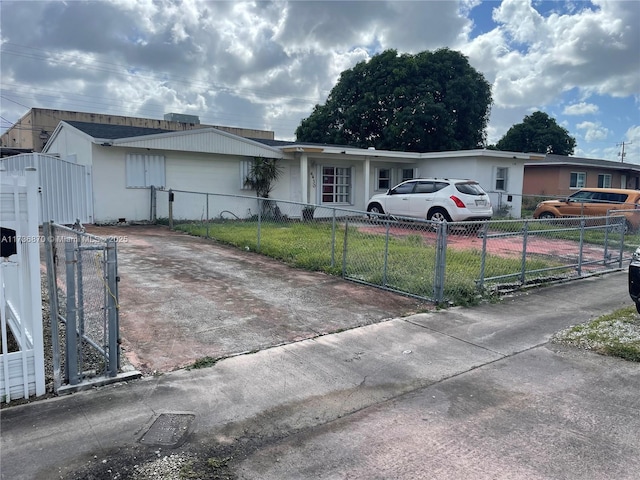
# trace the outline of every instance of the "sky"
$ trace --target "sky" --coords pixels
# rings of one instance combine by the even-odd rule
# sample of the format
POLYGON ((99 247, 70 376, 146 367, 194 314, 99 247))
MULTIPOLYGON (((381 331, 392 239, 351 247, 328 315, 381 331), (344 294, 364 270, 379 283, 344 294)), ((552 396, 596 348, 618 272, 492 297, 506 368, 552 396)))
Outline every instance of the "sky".
POLYGON ((548 1, 524 0, 480 1, 475 0, 415 1, 277 1, 231 2, 199 0, 68 0, 62 1, 0 0, 0 132, 4 132, 32 107, 162 119, 165 113, 173 112, 200 116, 200 123, 273 130, 277 139, 293 140, 300 121, 310 115, 315 104, 323 104, 343 71, 388 49, 410 54, 447 47, 462 52, 492 86, 493 102, 487 136, 488 144, 496 143, 514 124, 521 123, 525 116, 539 110, 548 113, 578 141, 574 156, 620 161, 623 142, 626 163, 640 163, 640 0, 548 1))

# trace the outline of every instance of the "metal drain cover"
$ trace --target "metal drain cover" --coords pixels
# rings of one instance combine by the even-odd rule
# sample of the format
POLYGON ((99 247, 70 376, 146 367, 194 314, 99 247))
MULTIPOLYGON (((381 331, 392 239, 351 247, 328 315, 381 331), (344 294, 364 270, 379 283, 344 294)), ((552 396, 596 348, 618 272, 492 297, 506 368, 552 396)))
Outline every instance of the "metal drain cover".
POLYGON ((190 430, 190 426, 196 415, 183 413, 165 413, 159 415, 148 430, 139 441, 146 445, 174 447, 180 445, 185 439, 190 430))

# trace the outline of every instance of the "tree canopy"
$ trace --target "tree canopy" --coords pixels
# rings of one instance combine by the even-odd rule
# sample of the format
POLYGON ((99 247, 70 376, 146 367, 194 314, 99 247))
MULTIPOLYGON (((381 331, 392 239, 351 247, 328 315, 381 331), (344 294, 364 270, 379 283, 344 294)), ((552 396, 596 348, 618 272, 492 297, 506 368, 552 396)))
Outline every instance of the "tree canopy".
POLYGON ((434 52, 425 51, 414 55, 408 54, 398 55, 397 50, 388 50, 343 72, 323 105, 316 105, 309 117, 303 120, 296 130, 297 141, 350 145, 362 148, 374 147, 378 149, 423 152, 482 148, 486 139, 485 132, 492 102, 491 87, 484 77, 471 66, 463 54, 447 49, 441 49, 434 52))
POLYGON ((557 124, 556 120, 545 113, 540 111, 537 111, 532 114, 524 117, 523 122, 512 126, 503 137, 499 140, 495 146, 497 150, 507 151, 539 153, 545 154, 549 153, 561 155, 573 155, 576 141, 565 128, 557 124))

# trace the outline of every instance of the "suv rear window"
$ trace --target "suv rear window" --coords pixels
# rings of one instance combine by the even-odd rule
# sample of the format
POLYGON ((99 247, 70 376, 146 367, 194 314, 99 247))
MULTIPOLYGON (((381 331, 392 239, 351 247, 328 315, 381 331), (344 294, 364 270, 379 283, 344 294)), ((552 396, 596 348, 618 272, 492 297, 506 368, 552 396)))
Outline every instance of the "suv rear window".
POLYGON ((474 182, 466 182, 462 183, 456 183, 455 186, 457 190, 461 193, 471 195, 484 195, 485 193, 478 183, 474 182))

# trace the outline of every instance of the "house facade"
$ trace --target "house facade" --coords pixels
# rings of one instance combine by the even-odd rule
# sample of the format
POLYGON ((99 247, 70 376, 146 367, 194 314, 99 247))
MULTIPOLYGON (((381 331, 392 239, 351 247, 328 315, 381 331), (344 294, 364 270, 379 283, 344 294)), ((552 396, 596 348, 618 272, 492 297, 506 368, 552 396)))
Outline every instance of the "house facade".
MULTIPOLYGON (((425 153, 402 152, 247 138, 213 128, 181 131, 170 131, 70 121, 60 123, 45 146, 44 153, 57 156, 62 160, 91 167, 94 223, 149 220, 151 208, 150 188, 179 190, 251 196, 256 194, 244 186, 244 181, 254 159, 259 157, 277 159, 282 173, 270 196, 275 199, 332 207, 364 210, 371 195, 383 192, 405 179, 423 177, 471 178, 478 181, 489 194, 496 209, 505 208, 515 218, 520 217, 524 166, 530 159, 529 154, 483 150, 425 153)), ((201 205, 198 211, 180 213, 185 218, 201 218, 201 205)))
POLYGON ((567 196, 584 187, 624 188, 629 189, 640 189, 640 165, 603 160, 571 157, 549 154, 539 158, 534 157, 533 160, 524 164, 524 173, 523 194, 534 196, 567 196))

